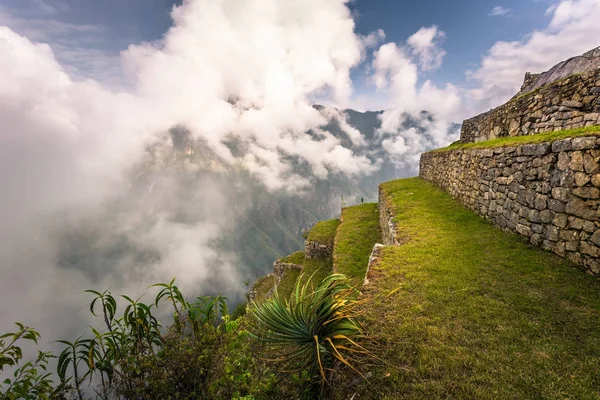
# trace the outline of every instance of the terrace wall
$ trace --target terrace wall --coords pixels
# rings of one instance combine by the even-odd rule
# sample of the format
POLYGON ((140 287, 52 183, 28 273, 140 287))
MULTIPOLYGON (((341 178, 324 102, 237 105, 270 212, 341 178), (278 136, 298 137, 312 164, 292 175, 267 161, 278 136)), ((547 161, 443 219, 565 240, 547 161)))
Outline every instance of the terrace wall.
MULTIPOLYGON (((504 230, 515 232, 527 238, 530 242, 571 260, 591 274, 600 274, 600 211, 600 138, 593 136, 567 139, 553 142, 487 149, 467 149, 429 152, 422 155, 420 166, 420 177, 439 186, 466 206, 504 230)), ((385 210, 380 206, 383 215, 385 210)))

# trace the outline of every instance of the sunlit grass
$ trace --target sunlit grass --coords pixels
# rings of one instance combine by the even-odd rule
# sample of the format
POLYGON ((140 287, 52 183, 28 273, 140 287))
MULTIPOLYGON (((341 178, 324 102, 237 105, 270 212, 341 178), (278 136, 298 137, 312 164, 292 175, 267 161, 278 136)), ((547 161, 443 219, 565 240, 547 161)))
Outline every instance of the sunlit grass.
POLYGON ((369 257, 374 245, 381 240, 381 232, 379 224, 379 214, 376 202, 349 207, 342 209, 342 222, 336 232, 333 261, 333 269, 335 273, 341 273, 351 278, 354 284, 362 284, 368 263, 369 257))
POLYGON ((505 147, 546 142, 551 142, 568 138, 582 136, 593 136, 600 135, 600 126, 592 126, 588 127, 566 130, 529 135, 525 136, 503 137, 475 143, 466 143, 456 142, 447 147, 435 150, 435 152, 444 151, 464 149, 479 149, 499 147, 505 147))
MULTIPOLYGON (((373 283, 366 292, 365 325, 381 344, 380 356, 400 368, 385 366, 371 367, 372 378, 358 390, 361 398, 412 399, 462 398, 479 399, 600 399, 600 281, 585 274, 563 259, 529 245, 518 236, 498 230, 434 186, 420 179, 405 179, 382 184, 383 192, 395 210, 398 229, 408 240, 402 246, 384 248, 381 264, 374 269, 373 283)), ((350 393, 340 389, 336 398, 347 398, 358 389, 352 388, 350 393)))

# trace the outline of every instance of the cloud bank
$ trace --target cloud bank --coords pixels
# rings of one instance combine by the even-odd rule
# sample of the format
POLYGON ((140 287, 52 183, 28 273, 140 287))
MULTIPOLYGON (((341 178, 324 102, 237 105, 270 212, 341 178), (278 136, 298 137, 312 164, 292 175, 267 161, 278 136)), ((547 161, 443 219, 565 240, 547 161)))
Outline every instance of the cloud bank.
MULTIPOLYGON (((198 180, 192 169, 183 178, 171 169, 141 173, 135 168, 147 162, 151 148, 174 126, 183 126, 210 151, 209 161, 219 160, 220 167, 246 171, 270 192, 303 193, 315 182, 341 175, 350 179, 375 172, 383 161, 367 151, 368 142, 341 111, 353 95, 351 71, 362 63, 369 65, 370 80, 389 106, 380 116, 381 125, 372 141, 381 145, 383 156, 407 173, 416 173, 420 152, 446 145, 458 137, 456 122, 501 103, 518 91, 524 71, 538 72, 597 45, 600 4, 594 0, 562 0, 548 10, 549 26, 518 41, 496 43, 483 58, 480 66, 470 73, 471 88, 437 84, 423 77, 442 66, 445 52, 442 46, 446 35, 438 26, 423 27, 403 43, 385 42, 385 33, 379 30, 363 37, 355 32, 355 22, 345 0, 186 0, 172 11, 173 25, 160 41, 130 45, 120 56, 76 48, 61 35, 74 31, 92 41, 103 28, 55 23, 47 25, 0 12, 0 65, 0 185, 3 191, 0 234, 1 331, 26 310, 31 313, 31 323, 57 334, 53 338, 79 325, 72 318, 83 319, 80 291, 89 287, 138 292, 150 283, 181 275, 184 287, 200 290, 211 287, 240 293, 242 259, 216 250, 215 243, 232 228, 248 207, 230 183, 210 176, 198 180), (61 253, 66 243, 90 252, 124 243, 137 251, 110 266, 111 254, 97 254, 103 262, 86 269, 61 253), (322 128, 332 119, 347 136, 351 146, 322 128), (8 300, 26 292, 33 293, 17 308, 8 300), (312 105, 319 100, 339 107, 317 110, 312 105), (52 47, 44 43, 50 26, 52 47), (298 164, 311 173, 297 174, 298 164), (106 85, 115 75, 117 84, 106 85)), ((37 0, 45 16, 53 17, 60 9, 37 0)), ((171 150, 167 144, 162 162, 169 164, 171 150)))

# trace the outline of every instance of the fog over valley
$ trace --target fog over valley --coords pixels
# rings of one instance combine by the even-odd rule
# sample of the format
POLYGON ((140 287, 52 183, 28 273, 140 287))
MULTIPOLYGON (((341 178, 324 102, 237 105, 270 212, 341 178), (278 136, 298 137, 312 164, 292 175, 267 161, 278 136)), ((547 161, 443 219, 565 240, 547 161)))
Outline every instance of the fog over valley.
POLYGON ((360 10, 345 0, 187 0, 170 4, 170 27, 156 40, 134 40, 119 51, 100 50, 99 40, 110 30, 99 24, 62 20, 60 14, 77 7, 70 1, 26 0, 27 6, 10 0, 0 7, 0 330, 4 333, 18 321, 37 327, 45 341, 77 337, 91 321, 84 289, 110 290, 115 294, 143 295, 149 285, 177 278, 178 285, 189 295, 225 295, 234 303, 244 300, 250 284, 272 270, 272 262, 303 247, 303 233, 318 221, 339 216, 341 205, 376 201, 379 182, 417 175, 420 153, 456 142, 463 118, 504 102, 519 89, 524 70, 540 71, 597 45, 584 27, 596 26, 600 8, 593 0, 555 1, 542 26, 515 41, 496 41, 480 52, 459 83, 435 78, 449 56, 444 46, 450 38, 443 25, 423 25, 399 39, 378 28, 359 32, 360 10))

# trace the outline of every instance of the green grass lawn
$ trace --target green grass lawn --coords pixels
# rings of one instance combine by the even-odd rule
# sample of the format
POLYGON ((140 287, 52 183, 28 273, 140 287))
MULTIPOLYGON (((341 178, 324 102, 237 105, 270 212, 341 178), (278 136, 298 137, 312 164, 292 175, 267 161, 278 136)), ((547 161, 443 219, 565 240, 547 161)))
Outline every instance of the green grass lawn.
POLYGON ((384 195, 394 204, 398 229, 408 241, 402 246, 384 248, 381 264, 374 269, 373 283, 367 288, 364 323, 376 342, 371 349, 387 363, 359 362, 356 366, 369 376, 370 384, 348 385, 357 375, 339 379, 335 398, 348 399, 357 391, 360 399, 382 398, 389 399, 600 399, 600 281, 576 269, 564 259, 526 244, 519 236, 498 230, 434 186, 419 178, 393 181, 382 185, 384 195))
POLYGON ((340 221, 336 219, 330 220, 318 222, 310 231, 307 237, 308 241, 317 241, 323 244, 329 244, 333 243, 335 235, 337 229, 340 224, 340 221))
POLYGON ((379 214, 376 202, 349 207, 342 209, 342 222, 337 230, 335 241, 333 260, 333 271, 337 273, 341 273, 353 279, 354 282, 362 284, 366 270, 370 254, 375 244, 381 241, 381 232, 379 224, 379 214))
POLYGON ((285 270, 281 279, 277 287, 278 292, 280 296, 284 298, 288 298, 292 294, 295 287, 296 282, 302 271, 298 269, 288 269, 285 270))
POLYGON ((253 288, 257 293, 255 298, 257 301, 265 299, 268 295, 273 287, 275 283, 275 279, 274 275, 267 275, 262 277, 255 283, 253 288))
POLYGON ((306 254, 302 251, 297 251, 292 254, 285 257, 279 260, 280 262, 285 263, 289 263, 298 265, 302 265, 304 261, 305 255, 306 254))
POLYGON ((478 149, 500 147, 505 147, 536 143, 549 142, 580 136, 595 136, 600 135, 600 126, 593 126, 589 127, 536 134, 532 135, 524 136, 505 137, 474 143, 466 143, 456 142, 447 147, 435 150, 432 150, 435 152, 464 149, 478 149))

